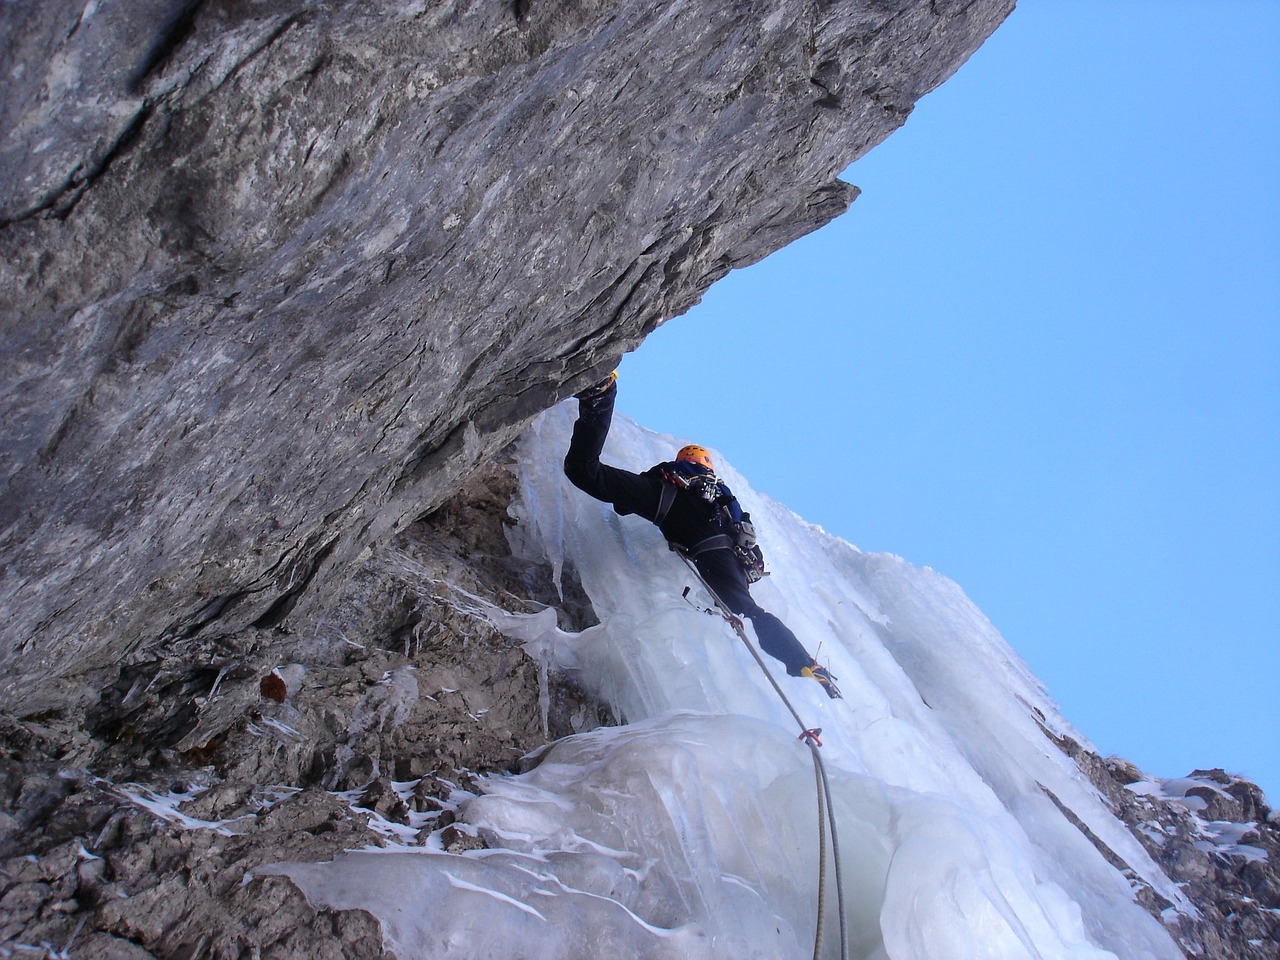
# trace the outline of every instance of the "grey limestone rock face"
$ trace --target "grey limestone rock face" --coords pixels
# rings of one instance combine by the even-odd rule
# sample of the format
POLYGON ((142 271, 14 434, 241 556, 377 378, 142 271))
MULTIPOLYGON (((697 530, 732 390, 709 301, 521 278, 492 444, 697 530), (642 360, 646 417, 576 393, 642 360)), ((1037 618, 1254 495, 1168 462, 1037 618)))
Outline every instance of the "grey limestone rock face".
POLYGON ((844 211, 857 192, 836 174, 902 123, 917 99, 951 74, 1012 9, 1013 0, 689 0, 685 2, 416 0, 55 0, 0 4, 0 291, 0 549, 1 699, 20 714, 95 699, 106 674, 162 656, 184 658, 219 637, 320 618, 359 557, 440 503, 535 414, 599 374, 733 268, 752 263, 844 211))

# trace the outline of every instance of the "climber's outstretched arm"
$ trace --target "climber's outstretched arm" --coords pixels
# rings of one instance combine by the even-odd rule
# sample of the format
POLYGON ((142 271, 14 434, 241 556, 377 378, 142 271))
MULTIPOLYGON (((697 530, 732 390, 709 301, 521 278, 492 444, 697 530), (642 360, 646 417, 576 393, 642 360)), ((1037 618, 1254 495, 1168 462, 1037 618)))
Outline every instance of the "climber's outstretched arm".
POLYGON ((596 499, 612 504, 619 515, 637 514, 651 521, 656 515, 661 495, 662 481, 655 477, 638 474, 601 463, 600 456, 610 428, 617 389, 611 381, 605 389, 579 398, 579 415, 574 427, 569 450, 564 462, 564 472, 574 485, 596 499))

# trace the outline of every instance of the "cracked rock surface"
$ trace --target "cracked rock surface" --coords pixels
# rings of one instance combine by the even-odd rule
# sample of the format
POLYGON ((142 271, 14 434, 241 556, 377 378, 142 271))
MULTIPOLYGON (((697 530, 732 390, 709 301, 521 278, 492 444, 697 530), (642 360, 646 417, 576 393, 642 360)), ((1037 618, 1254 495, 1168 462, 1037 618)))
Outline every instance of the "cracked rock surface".
POLYGON ((857 192, 836 174, 903 123, 917 99, 951 74, 1012 9, 1013 0, 701 0, 663 5, 631 0, 432 0, 253 0, 55 0, 0 4, 4 90, 0 119, 0 566, 0 699, 23 715, 95 700, 94 671, 200 650, 243 631, 320 623, 365 552, 439 504, 535 414, 591 380, 733 268, 752 263, 844 211, 857 192))
POLYGON ((577 630, 591 621, 590 609, 565 579, 567 601, 559 601, 548 570, 515 562, 505 542, 515 478, 499 465, 476 477, 465 491, 364 561, 320 634, 296 636, 284 628, 228 638, 194 662, 167 660, 131 667, 105 686, 99 710, 85 719, 68 710, 0 722, 0 955, 70 955, 79 960, 147 960, 151 958, 386 958, 379 923, 364 911, 316 910, 289 881, 261 870, 273 863, 330 860, 338 851, 398 843, 458 852, 483 846, 481 839, 453 826, 455 806, 479 790, 479 775, 517 769, 526 755, 558 737, 615 721, 562 675, 545 676, 521 649, 475 612, 477 599, 527 614, 544 607, 537 597, 555 599, 561 624, 577 630))

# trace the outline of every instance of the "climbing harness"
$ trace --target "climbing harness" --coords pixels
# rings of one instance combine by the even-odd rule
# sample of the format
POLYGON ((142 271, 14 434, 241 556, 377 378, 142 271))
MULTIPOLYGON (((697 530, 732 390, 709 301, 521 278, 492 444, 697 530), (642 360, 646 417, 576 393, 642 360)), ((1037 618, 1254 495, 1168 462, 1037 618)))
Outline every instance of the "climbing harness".
MULTIPOLYGON (((822 745, 820 728, 808 727, 748 637, 742 620, 730 610, 703 577, 687 552, 672 545, 672 549, 679 555, 710 596, 717 610, 703 609, 707 613, 720 616, 728 623, 747 649, 801 729, 798 739, 809 747, 814 764, 818 810, 819 853, 818 903, 813 960, 820 960, 825 924, 825 912, 827 831, 829 826, 832 859, 834 868, 840 931, 840 960, 849 960, 848 936, 837 828, 827 771, 819 750, 822 745)), ((689 598, 690 587, 684 587, 683 598, 697 608, 689 598)))
POLYGON ((678 490, 689 491, 711 509, 714 525, 722 531, 687 547, 671 544, 672 550, 681 550, 690 559, 712 550, 729 549, 737 559, 749 583, 754 583, 769 575, 765 567, 763 553, 756 542, 754 528, 747 514, 742 514, 740 519, 735 519, 727 504, 734 500, 731 493, 713 473, 691 477, 673 470, 662 468, 659 475, 664 482, 659 495, 659 503, 652 522, 660 527, 675 502, 678 490))

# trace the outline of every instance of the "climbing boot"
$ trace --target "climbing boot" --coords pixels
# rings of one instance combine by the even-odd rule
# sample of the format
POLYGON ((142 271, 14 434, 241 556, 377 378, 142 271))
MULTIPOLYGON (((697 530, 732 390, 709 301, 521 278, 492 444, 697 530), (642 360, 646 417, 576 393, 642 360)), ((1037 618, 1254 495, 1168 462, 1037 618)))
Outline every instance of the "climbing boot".
POLYGON ((817 681, 830 698, 835 699, 842 698, 842 694, 834 682, 836 678, 824 667, 816 663, 802 669, 800 675, 817 681))

